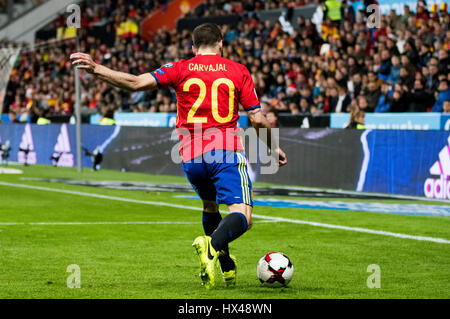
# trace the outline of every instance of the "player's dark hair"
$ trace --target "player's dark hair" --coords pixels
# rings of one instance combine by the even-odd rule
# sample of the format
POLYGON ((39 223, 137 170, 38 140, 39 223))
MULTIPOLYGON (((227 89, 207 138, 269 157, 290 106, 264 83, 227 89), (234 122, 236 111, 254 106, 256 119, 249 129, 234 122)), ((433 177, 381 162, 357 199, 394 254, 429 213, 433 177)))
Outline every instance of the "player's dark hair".
POLYGON ((218 42, 219 42, 224 38, 220 29, 216 24, 210 23, 205 23, 198 26, 194 29, 192 37, 193 39, 193 43, 195 48, 206 47, 212 47, 216 46, 218 42))

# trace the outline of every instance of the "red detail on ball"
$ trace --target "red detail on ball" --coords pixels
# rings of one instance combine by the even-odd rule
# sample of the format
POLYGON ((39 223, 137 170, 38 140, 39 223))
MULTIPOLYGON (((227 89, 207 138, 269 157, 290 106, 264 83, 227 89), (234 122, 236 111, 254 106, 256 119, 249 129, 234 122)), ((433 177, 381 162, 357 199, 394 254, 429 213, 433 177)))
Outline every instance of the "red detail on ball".
POLYGON ((271 258, 270 255, 274 253, 275 252, 271 252, 267 254, 266 253, 265 260, 266 262, 270 262, 271 258))
POLYGON ((272 272, 274 274, 266 281, 269 283, 279 282, 283 284, 285 283, 285 278, 282 276, 285 270, 285 268, 280 268, 279 270, 275 270, 269 266, 268 269, 268 270, 272 272))

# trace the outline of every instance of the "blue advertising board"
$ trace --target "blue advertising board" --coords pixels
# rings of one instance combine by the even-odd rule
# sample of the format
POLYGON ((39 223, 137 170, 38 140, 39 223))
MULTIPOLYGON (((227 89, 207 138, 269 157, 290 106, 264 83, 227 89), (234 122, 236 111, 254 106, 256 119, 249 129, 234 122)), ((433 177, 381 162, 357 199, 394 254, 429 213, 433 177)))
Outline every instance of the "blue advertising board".
MULTIPOLYGON (((450 115, 446 115, 441 113, 366 113, 365 118, 365 125, 366 129, 377 129, 414 130, 450 130, 450 115)), ((330 128, 344 128, 348 125, 350 118, 349 113, 332 113, 330 119, 330 128)))
MULTIPOLYGON (((117 125, 124 126, 133 126, 156 127, 175 127, 176 123, 177 113, 133 113, 119 112, 114 114, 114 119, 117 125)), ((240 127, 248 127, 248 116, 245 114, 240 114, 238 125, 240 127)), ((101 114, 95 114, 90 116, 90 124, 100 124, 101 114)))
POLYGON ((449 180, 450 172, 450 133, 442 131, 413 131, 367 130, 361 136, 361 141, 364 152, 364 157, 361 167, 360 175, 356 190, 361 191, 422 196, 440 199, 450 199, 450 184, 449 180))
MULTIPOLYGON (((76 129, 74 125, 64 124, 51 124, 47 125, 25 124, 6 124, 4 123, 0 125, 0 144, 5 144, 8 140, 12 148, 10 149, 8 161, 31 164, 45 164, 70 167, 76 165, 77 152, 76 149, 76 129), (58 160, 56 163, 52 156, 57 156, 58 160)), ((82 125, 82 147, 90 152, 97 148, 103 151, 118 134, 120 131, 120 126, 106 126, 102 127, 89 125, 82 125)), ((91 157, 83 150, 82 159, 82 166, 91 167, 92 163, 91 157)))
MULTIPOLYGON (((364 130, 313 129, 286 128, 280 130, 280 139, 295 160, 303 165, 290 165, 276 174, 259 175, 260 181, 314 187, 320 187, 393 194, 409 195, 440 199, 450 199, 450 132, 434 130, 364 130)), ((109 169, 143 172, 155 174, 182 174, 181 167, 170 158, 176 143, 172 137, 173 130, 168 128, 134 127, 82 125, 82 141, 83 145, 82 166, 92 167, 92 157, 84 150, 92 151, 97 148, 104 156, 102 166, 109 169)), ((75 126, 67 124, 38 125, 34 124, 0 124, 0 144, 5 144, 8 140, 11 147, 8 161, 32 164, 46 164, 58 166, 75 166, 77 157, 76 148, 75 126), (56 154, 59 158, 56 162, 53 158, 56 154)), ((249 167, 252 176, 258 169, 259 165, 252 163, 249 167)))
MULTIPOLYGON (((159 127, 169 127, 169 122, 173 123, 173 118, 176 117, 176 113, 142 113, 125 112, 121 113, 114 113, 114 119, 117 125, 124 126, 136 126, 159 127)), ((100 124, 100 119, 103 117, 99 114, 95 114, 90 116, 90 124, 100 124)))
MULTIPOLYGON (((380 14, 389 14, 389 12, 392 8, 398 15, 404 14, 404 6, 407 4, 412 12, 416 12, 417 1, 405 0, 377 0, 380 10, 380 14)), ((450 0, 427 0, 427 6, 428 10, 431 10, 431 5, 436 4, 439 6, 440 3, 445 3, 449 4, 450 0)), ((364 5, 363 1, 356 1, 351 3, 356 13, 359 10, 364 10, 364 5)))
MULTIPOLYGON (((2 114, 0 118, 0 123, 11 123, 11 120, 9 114, 2 114)), ((18 120, 24 123, 28 123, 30 122, 30 118, 26 113, 25 116, 25 120, 24 120, 19 116, 18 120)))

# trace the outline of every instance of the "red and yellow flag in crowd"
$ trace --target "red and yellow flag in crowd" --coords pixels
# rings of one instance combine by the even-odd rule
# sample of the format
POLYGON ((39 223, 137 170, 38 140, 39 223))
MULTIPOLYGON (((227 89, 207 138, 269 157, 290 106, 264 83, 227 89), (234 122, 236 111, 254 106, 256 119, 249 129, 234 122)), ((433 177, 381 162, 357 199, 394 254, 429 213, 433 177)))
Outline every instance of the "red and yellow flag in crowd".
POLYGON ((119 26, 116 31, 118 36, 122 37, 127 38, 133 37, 137 35, 139 31, 139 27, 137 23, 136 22, 131 20, 128 20, 124 22, 121 22, 119 26))

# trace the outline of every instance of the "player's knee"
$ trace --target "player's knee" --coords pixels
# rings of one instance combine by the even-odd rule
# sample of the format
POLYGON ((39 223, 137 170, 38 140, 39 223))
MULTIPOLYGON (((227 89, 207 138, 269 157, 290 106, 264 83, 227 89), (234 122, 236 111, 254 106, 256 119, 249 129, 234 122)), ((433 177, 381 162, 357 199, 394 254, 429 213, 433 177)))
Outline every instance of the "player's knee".
POLYGON ((247 231, 251 229, 253 223, 252 220, 251 211, 245 211, 240 213, 245 217, 246 222, 246 226, 245 231, 247 231))
POLYGON ((247 216, 249 217, 246 216, 247 219, 247 231, 251 229, 253 224, 251 216, 247 216))
POLYGON ((246 222, 247 222, 247 226, 246 230, 249 230, 252 226, 252 206, 245 204, 233 204, 229 206, 230 213, 236 213, 234 212, 240 213, 245 216, 246 222))
POLYGON ((250 230, 253 224, 252 217, 252 213, 251 206, 248 206, 251 208, 249 209, 244 210, 243 215, 245 216, 247 223, 247 227, 246 231, 250 230))

